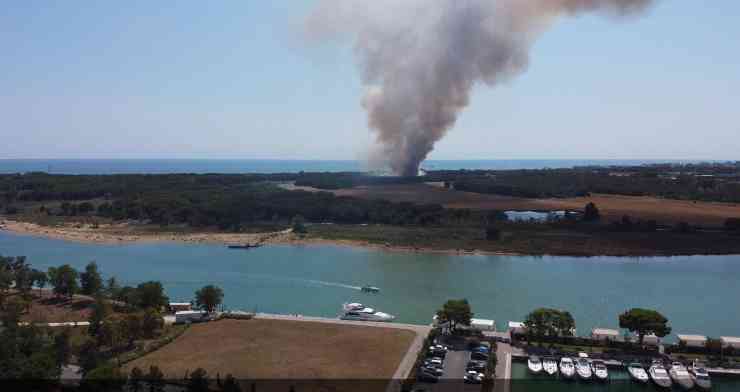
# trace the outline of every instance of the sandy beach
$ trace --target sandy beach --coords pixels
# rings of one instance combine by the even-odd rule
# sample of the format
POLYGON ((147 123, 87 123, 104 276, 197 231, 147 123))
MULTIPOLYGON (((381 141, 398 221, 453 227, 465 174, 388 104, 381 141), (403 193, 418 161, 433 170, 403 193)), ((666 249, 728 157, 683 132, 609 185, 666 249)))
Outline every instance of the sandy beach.
POLYGON ((268 233, 206 233, 148 232, 138 230, 134 227, 125 223, 115 224, 102 224, 97 227, 87 224, 68 224, 52 227, 39 225, 34 223, 4 219, 0 219, 0 229, 13 233, 31 235, 76 242, 89 243, 112 244, 139 242, 148 242, 171 241, 193 243, 214 243, 228 245, 283 242, 292 236, 290 230, 268 233))
POLYGON ((18 221, 0 217, 0 230, 18 234, 36 236, 83 243, 104 244, 144 243, 149 242, 175 242, 232 245, 255 244, 326 245, 335 245, 368 248, 392 252, 448 254, 455 255, 517 255, 517 253, 505 252, 488 252, 477 250, 439 249, 424 247, 396 246, 385 244, 380 244, 363 241, 311 238, 294 234, 291 229, 276 232, 254 233, 225 233, 213 232, 191 233, 165 232, 151 232, 139 230, 135 227, 126 223, 110 224, 102 224, 97 227, 88 224, 70 223, 60 226, 44 226, 29 222, 18 221))

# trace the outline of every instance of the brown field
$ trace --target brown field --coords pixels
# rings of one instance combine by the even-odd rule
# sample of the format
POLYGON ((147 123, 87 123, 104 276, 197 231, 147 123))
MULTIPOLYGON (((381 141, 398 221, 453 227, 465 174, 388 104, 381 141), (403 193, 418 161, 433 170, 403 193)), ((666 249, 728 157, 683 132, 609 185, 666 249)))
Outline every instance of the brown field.
POLYGON ((167 377, 180 379, 200 366, 211 376, 231 374, 238 379, 266 380, 273 379, 314 380, 345 380, 390 379, 415 338, 415 333, 407 330, 361 326, 350 326, 327 323, 283 320, 254 319, 250 320, 222 320, 215 322, 194 325, 173 342, 154 352, 127 364, 126 372, 135 367, 146 370, 152 365, 158 366, 167 377))
POLYGON ((49 290, 40 291, 35 288, 32 292, 33 297, 30 308, 28 313, 24 313, 21 318, 24 321, 38 323, 72 322, 79 321, 87 321, 92 311, 93 299, 87 296, 75 295, 72 299, 64 298, 58 298, 52 295, 49 290))
POLYGON ((558 199, 532 199, 473 193, 449 190, 437 186, 424 184, 410 184, 406 185, 367 186, 333 191, 338 195, 344 195, 372 199, 383 199, 398 202, 413 202, 423 204, 440 204, 449 208, 492 209, 490 210, 560 210, 565 209, 580 210, 589 202, 594 202, 607 220, 619 220, 624 215, 629 215, 635 219, 647 220, 652 219, 662 223, 672 223, 684 221, 697 225, 714 226, 721 226, 728 217, 740 217, 740 204, 728 203, 700 202, 644 197, 596 194, 589 197, 582 197, 558 199))

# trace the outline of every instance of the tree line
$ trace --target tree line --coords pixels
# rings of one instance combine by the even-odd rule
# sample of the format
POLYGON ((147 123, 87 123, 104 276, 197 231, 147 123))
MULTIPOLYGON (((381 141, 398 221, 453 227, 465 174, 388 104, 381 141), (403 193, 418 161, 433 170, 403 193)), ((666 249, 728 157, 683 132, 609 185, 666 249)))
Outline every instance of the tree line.
MULTIPOLYGON (((96 262, 90 262, 82 272, 67 264, 43 271, 32 267, 25 257, 5 257, 0 255, 0 340, 0 379, 21 380, 43 380, 48 383, 58 380, 62 368, 75 356, 84 376, 83 385, 91 388, 117 379, 118 369, 113 359, 134 349, 136 341, 159 338, 164 332, 164 322, 162 312, 169 300, 160 281, 143 282, 135 286, 120 286, 114 276, 104 280, 96 262), (34 289, 43 290, 47 284, 52 287, 51 293, 57 300, 68 301, 79 293, 93 298, 84 341, 75 343, 70 328, 53 329, 29 322, 21 322, 23 315, 32 305, 34 289)), ((195 292, 193 303, 199 308, 212 313, 223 300, 223 291, 219 287, 207 285, 195 292)), ((151 368, 148 380, 155 380, 161 372, 151 368)))
POLYGON ((243 226, 257 223, 288 224, 299 215, 309 222, 327 222, 351 224, 368 223, 399 225, 436 225, 462 221, 480 223, 481 214, 446 210, 440 205, 420 205, 412 203, 396 203, 380 200, 369 200, 335 195, 325 192, 288 191, 271 182, 286 178, 298 178, 304 174, 283 175, 151 175, 102 176, 65 176, 36 174, 0 176, 0 202, 17 209, 13 213, 22 212, 61 216, 94 216, 116 220, 139 220, 161 225, 186 224, 192 227, 216 227, 222 230, 240 231, 243 226), (22 202, 47 202, 33 211, 22 211, 22 202))
POLYGON ((479 193, 531 198, 560 198, 584 196, 595 193, 641 196, 653 196, 674 199, 731 202, 740 202, 740 170, 733 175, 714 176, 683 172, 674 174, 667 168, 642 167, 638 166, 626 168, 583 168, 561 169, 478 171, 434 171, 427 174, 428 180, 443 181, 457 190, 479 193))
MULTIPOLYGON (((526 334, 531 340, 542 341, 547 338, 572 337, 576 329, 575 319, 569 311, 543 307, 534 310, 527 315, 523 323, 526 329, 526 334)), ((626 329, 636 334, 640 345, 642 345, 645 336, 653 334, 659 337, 665 337, 672 332, 668 319, 657 311, 650 309, 632 308, 619 315, 619 327, 626 329)), ((454 299, 446 302, 436 314, 438 323, 447 324, 451 333, 458 331, 460 326, 470 326, 474 314, 467 299, 454 299)))

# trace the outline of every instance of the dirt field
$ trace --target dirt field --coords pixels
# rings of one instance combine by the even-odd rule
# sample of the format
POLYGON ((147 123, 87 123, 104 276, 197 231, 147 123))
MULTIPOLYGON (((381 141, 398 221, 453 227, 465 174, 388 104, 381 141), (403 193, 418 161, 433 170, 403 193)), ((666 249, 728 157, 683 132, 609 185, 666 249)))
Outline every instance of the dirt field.
POLYGON ((684 201, 649 197, 641 197, 610 195, 594 195, 590 197, 584 197, 560 199, 531 199, 453 191, 436 186, 424 184, 369 186, 336 190, 334 194, 374 199, 384 199, 397 202, 405 201, 426 204, 439 204, 451 208, 461 208, 507 210, 542 210, 581 209, 590 201, 595 203, 607 220, 619 220, 624 215, 643 220, 654 219, 661 223, 672 223, 684 221, 694 224, 710 226, 721 226, 728 217, 740 217, 740 204, 684 201))
POLYGON ((92 311, 93 299, 85 296, 74 296, 72 300, 65 298, 57 298, 52 295, 50 291, 46 290, 40 291, 34 288, 32 296, 34 296, 29 313, 22 314, 22 321, 38 323, 72 322, 77 321, 87 321, 92 311))
POLYGON ((166 377, 181 378, 198 367, 204 368, 211 376, 231 374, 238 379, 350 380, 387 379, 391 378, 414 338, 415 332, 398 329, 341 325, 313 322, 256 319, 247 321, 227 320, 194 325, 175 341, 152 353, 126 365, 127 371, 136 366, 146 370, 152 365, 160 366, 166 377))

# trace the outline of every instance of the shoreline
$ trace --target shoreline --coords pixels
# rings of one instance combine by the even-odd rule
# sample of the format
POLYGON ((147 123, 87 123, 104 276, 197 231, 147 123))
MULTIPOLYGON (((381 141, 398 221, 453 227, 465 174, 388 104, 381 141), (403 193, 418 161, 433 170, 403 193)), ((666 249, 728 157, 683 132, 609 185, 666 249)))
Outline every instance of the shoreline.
POLYGON ((471 251, 451 249, 442 249, 420 246, 391 246, 364 241, 300 237, 292 233, 292 229, 276 232, 254 233, 219 233, 215 232, 189 233, 165 232, 157 233, 139 232, 125 233, 104 231, 113 228, 131 228, 125 224, 102 225, 95 230, 89 225, 67 225, 63 227, 52 227, 44 226, 33 223, 0 218, 0 232, 7 232, 20 235, 25 235, 88 244, 117 245, 143 243, 174 242, 196 244, 210 244, 227 246, 260 243, 266 245, 301 245, 305 246, 324 245, 346 246, 390 252, 407 253, 426 253, 450 255, 471 255, 527 256, 516 252, 495 252, 479 250, 471 251))
POLYGON ((599 257, 624 257, 637 258, 699 256, 740 255, 736 253, 670 253, 662 252, 638 253, 613 253, 585 254, 576 252, 545 254, 510 251, 495 251, 480 249, 446 249, 427 246, 394 245, 358 240, 298 236, 289 229, 277 232, 247 233, 197 232, 193 233, 136 231, 136 227, 126 223, 104 224, 95 229, 90 224, 66 224, 60 227, 50 227, 28 222, 13 220, 0 216, 0 233, 4 232, 37 237, 88 244, 114 245, 169 242, 191 244, 206 244, 227 246, 250 244, 308 246, 325 245, 350 247, 395 253, 420 253, 455 256, 556 256, 586 258, 599 257))

